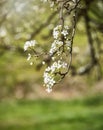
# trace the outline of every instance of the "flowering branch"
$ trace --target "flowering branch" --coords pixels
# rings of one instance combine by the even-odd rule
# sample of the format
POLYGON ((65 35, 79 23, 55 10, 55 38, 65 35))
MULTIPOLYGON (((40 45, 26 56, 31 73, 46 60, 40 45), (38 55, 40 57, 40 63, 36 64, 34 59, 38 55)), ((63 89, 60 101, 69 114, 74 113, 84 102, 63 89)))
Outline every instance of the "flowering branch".
MULTIPOLYGON (((40 55, 37 51, 37 45, 36 41, 27 41, 24 46, 24 49, 25 51, 32 48, 35 57, 38 57, 42 55, 47 55, 47 58, 42 60, 44 61, 42 62, 43 66, 48 60, 52 62, 52 64, 45 69, 43 77, 44 79, 44 87, 45 85, 47 89, 46 90, 47 92, 51 92, 52 91, 52 87, 56 84, 60 82, 69 72, 72 61, 72 53, 73 41, 75 33, 76 27, 77 7, 80 1, 81 0, 53 0, 55 1, 49 0, 49 2, 53 5, 57 4, 59 9, 59 25, 56 26, 53 30, 53 36, 54 40, 49 51, 49 53, 40 53, 40 55), (64 14, 64 10, 65 8, 69 15, 70 15, 73 10, 73 18, 72 27, 65 25, 65 21, 63 16, 64 14), (70 29, 71 28, 73 29, 70 29)), ((31 59, 31 55, 29 52, 27 60, 29 60, 31 59)), ((31 64, 32 66, 32 63, 31 64)))

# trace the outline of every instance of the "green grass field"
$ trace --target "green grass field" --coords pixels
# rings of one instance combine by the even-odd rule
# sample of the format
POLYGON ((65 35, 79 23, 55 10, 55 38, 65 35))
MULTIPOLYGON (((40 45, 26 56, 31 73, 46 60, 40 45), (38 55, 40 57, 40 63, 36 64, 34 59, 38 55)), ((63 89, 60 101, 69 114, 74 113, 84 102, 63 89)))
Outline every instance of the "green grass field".
POLYGON ((2 101, 0 104, 0 130, 49 130, 47 129, 52 130, 103 130, 103 96, 98 96, 94 97, 85 99, 68 101, 59 101, 47 99, 41 99, 33 101, 25 101, 21 100, 11 101, 2 101))

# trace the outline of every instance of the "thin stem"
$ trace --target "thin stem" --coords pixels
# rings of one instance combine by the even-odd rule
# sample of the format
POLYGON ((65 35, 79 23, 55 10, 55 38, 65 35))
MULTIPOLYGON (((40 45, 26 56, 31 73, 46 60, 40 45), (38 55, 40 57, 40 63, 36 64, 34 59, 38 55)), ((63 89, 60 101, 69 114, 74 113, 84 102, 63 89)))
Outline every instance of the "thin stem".
POLYGON ((63 12, 63 8, 64 2, 62 1, 59 3, 60 7, 59 17, 60 19, 60 25, 62 25, 62 30, 64 26, 64 23, 63 12))

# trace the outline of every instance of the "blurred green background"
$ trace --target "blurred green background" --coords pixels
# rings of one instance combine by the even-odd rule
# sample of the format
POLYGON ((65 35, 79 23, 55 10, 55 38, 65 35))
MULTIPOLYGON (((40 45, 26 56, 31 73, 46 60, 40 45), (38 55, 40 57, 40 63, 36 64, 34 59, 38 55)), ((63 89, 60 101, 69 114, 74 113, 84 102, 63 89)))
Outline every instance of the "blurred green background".
MULTIPOLYGON (((30 66, 30 64, 27 60, 27 53, 24 52, 23 48, 25 41, 30 40, 36 39, 46 53, 49 49, 53 40, 52 37, 52 31, 54 27, 58 24, 58 13, 56 9, 52 10, 48 3, 44 3, 39 0, 0 0, 0 130, 49 130, 103 130, 103 65, 103 44, 102 46, 103 38, 103 4, 102 0, 94 0, 91 2, 88 0, 82 0, 82 6, 80 6, 81 10, 85 9, 84 1, 88 2, 88 15, 91 21, 90 22, 92 35, 95 49, 95 53, 99 60, 101 68, 100 73, 97 66, 94 66, 91 71, 82 76, 78 75, 73 76, 73 72, 69 73, 67 77, 59 84, 53 88, 53 92, 48 95, 45 91, 45 87, 43 87, 43 77, 42 77, 45 66, 40 67, 40 61, 38 60, 34 61, 34 65, 30 66), (98 76, 100 76, 102 80, 98 80, 98 76)), ((86 33, 84 16, 80 10, 78 12, 78 20, 76 34, 74 41, 73 54, 73 64, 77 70, 80 66, 85 66, 90 60, 89 48, 88 43, 88 37, 86 33)), ((67 25, 70 18, 65 12, 65 17, 67 25)))

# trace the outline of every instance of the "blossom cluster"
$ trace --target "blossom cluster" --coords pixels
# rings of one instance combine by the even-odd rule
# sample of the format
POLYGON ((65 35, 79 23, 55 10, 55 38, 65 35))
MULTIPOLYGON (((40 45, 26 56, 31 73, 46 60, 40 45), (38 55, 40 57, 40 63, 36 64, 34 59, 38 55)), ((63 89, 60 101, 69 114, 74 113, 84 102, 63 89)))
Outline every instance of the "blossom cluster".
POLYGON ((57 60, 59 61, 55 61, 51 66, 49 66, 45 69, 43 77, 44 77, 44 85, 48 88, 46 90, 47 92, 51 92, 52 90, 52 88, 56 82, 56 73, 61 72, 61 68, 62 69, 68 68, 67 67, 68 64, 65 62, 61 60, 57 60))
POLYGON ((53 34, 54 42, 53 42, 49 51, 49 53, 53 62, 54 63, 50 66, 48 66, 45 70, 43 78, 44 76, 44 84, 47 88, 46 90, 47 92, 51 92, 52 90, 52 86, 53 88, 54 84, 56 84, 59 79, 58 78, 58 74, 60 79, 62 70, 67 70, 68 66, 68 63, 66 63, 62 56, 63 55, 63 51, 65 51, 62 49, 66 49, 68 51, 69 48, 70 50, 71 42, 68 40, 69 28, 70 27, 66 26, 59 25, 55 27, 53 31, 53 34))
POLYGON ((63 44, 63 42, 62 41, 54 40, 54 41, 51 46, 51 48, 49 52, 51 54, 52 54, 58 50, 63 44))
POLYGON ((29 49, 27 48, 33 47, 38 43, 34 40, 30 40, 32 41, 26 41, 24 45, 24 51, 27 51, 29 49))
MULTIPOLYGON (((24 51, 26 51, 30 49, 32 49, 33 50, 37 43, 35 40, 30 40, 32 41, 26 41, 24 45, 24 51)), ((30 61, 32 57, 32 54, 29 52, 27 56, 27 61, 30 61)), ((33 62, 31 60, 30 65, 33 65, 33 62)))
POLYGON ((62 37, 60 36, 63 35, 65 39, 67 38, 69 27, 68 26, 64 26, 64 28, 62 28, 62 25, 59 25, 55 27, 53 31, 53 35, 54 39, 58 39, 62 37))
MULTIPOLYGON (((62 25, 59 25, 54 28, 54 30, 53 30, 53 38, 54 38, 54 42, 52 43, 51 48, 49 52, 51 56, 53 53, 55 53, 56 51, 59 51, 59 48, 62 47, 64 44, 69 43, 67 42, 68 40, 67 40, 67 37, 69 33, 68 31, 69 31, 69 27, 68 26, 64 26, 64 28, 62 27, 62 25), (62 37, 63 37, 64 41, 62 40, 62 37), (66 41, 66 42, 65 41, 66 41), (64 42, 65 42, 65 43, 64 42)), ((67 45, 68 45, 68 44, 67 45)))
MULTIPOLYGON (((66 70, 67 70, 68 66, 68 63, 64 60, 62 56, 63 54, 64 49, 66 48, 67 52, 71 45, 71 42, 68 40, 69 28, 70 27, 66 26, 62 27, 62 25, 59 25, 55 27, 53 31, 53 36, 54 40, 49 51, 49 56, 51 57, 52 61, 53 62, 51 66, 49 66, 45 69, 43 77, 44 79, 44 84, 46 87, 47 88, 46 91, 50 93, 52 91, 52 87, 58 82, 59 79, 60 81, 61 73, 66 70)), ((31 54, 30 50, 34 52, 35 54, 37 50, 36 49, 37 45, 36 47, 37 42, 34 40, 31 41, 26 41, 24 45, 24 51, 28 51, 29 50, 28 56, 27 57, 27 61, 31 61, 32 59, 31 60, 32 56, 32 52, 31 54)), ((43 59, 42 64, 45 65, 45 60, 44 61, 43 59)), ((30 65, 34 64, 32 63, 34 62, 30 62, 30 65)))

